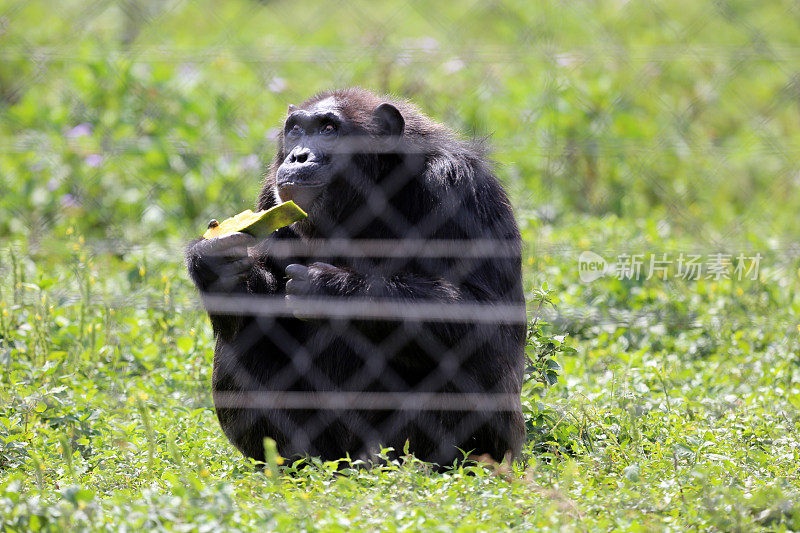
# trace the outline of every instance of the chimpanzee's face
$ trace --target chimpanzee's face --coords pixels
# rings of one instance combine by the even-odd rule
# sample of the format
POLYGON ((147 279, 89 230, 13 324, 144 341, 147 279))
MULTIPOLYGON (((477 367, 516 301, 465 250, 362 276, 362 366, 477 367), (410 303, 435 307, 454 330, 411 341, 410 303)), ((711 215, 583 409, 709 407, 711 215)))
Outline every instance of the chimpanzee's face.
POLYGON ((302 108, 289 106, 288 116, 284 125, 282 154, 286 154, 277 171, 275 184, 277 196, 280 201, 292 200, 307 212, 311 210, 315 201, 336 177, 350 176, 353 180, 358 174, 353 166, 354 155, 387 152, 397 145, 404 131, 405 122, 399 110, 389 103, 383 103, 372 109, 355 109, 350 105, 350 116, 359 117, 350 121, 334 97, 329 97, 302 108))
POLYGON ((336 175, 342 172, 350 162, 350 154, 342 149, 344 137, 353 133, 352 128, 344 116, 337 108, 334 98, 328 98, 314 104, 307 109, 300 109, 290 106, 289 113, 284 126, 284 144, 286 156, 277 171, 276 180, 277 193, 281 201, 292 200, 307 212, 315 200, 336 175))

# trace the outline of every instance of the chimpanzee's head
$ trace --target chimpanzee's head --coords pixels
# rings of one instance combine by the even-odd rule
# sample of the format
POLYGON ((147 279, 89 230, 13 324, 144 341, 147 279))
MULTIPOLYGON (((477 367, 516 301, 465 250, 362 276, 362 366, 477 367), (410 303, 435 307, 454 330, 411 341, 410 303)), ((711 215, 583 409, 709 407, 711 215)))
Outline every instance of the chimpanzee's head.
POLYGON ((375 96, 365 91, 345 94, 334 92, 310 100, 299 107, 290 104, 282 133, 279 139, 278 153, 272 167, 277 166, 274 183, 276 199, 280 201, 292 200, 306 211, 312 211, 316 202, 323 196, 323 192, 336 180, 351 179, 354 173, 364 173, 364 168, 358 168, 360 156, 389 151, 399 142, 404 132, 405 122, 402 114, 395 105, 377 100, 375 96))

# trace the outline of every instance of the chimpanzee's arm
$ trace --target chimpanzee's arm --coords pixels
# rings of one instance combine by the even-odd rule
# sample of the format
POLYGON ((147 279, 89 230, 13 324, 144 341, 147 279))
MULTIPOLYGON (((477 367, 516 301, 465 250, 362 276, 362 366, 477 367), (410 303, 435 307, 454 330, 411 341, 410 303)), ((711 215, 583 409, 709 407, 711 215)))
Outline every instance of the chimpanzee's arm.
MULTIPOLYGON (((317 262, 306 267, 299 264, 291 264, 285 269, 289 280, 286 284, 287 301, 291 307, 299 307, 302 301, 297 299, 318 297, 323 298, 347 297, 350 304, 357 305, 359 301, 375 304, 386 303, 391 311, 392 303, 431 303, 452 304, 465 301, 475 301, 475 297, 444 278, 425 277, 412 274, 398 274, 386 277, 377 275, 371 276, 348 269, 317 262)), ((443 307, 441 311, 443 316, 429 322, 425 317, 404 319, 400 317, 370 318, 359 317, 351 320, 351 324, 372 340, 379 340, 388 334, 402 322, 419 322, 438 323, 435 329, 442 340, 450 344, 457 343, 459 337, 469 328, 459 326, 457 322, 447 320, 447 309, 443 307)), ((303 317, 302 309, 298 309, 297 315, 303 317)))
POLYGON ((366 298, 386 298, 400 300, 426 300, 455 302, 464 298, 460 290, 453 284, 442 278, 423 277, 410 274, 399 274, 387 277, 377 275, 372 276, 317 261, 306 267, 299 264, 291 264, 286 269, 286 274, 289 278, 286 288, 287 294, 301 296, 307 295, 359 297, 366 298))
POLYGON ((230 312, 225 304, 225 297, 235 298, 251 295, 283 295, 285 286, 282 263, 274 261, 269 255, 270 241, 280 239, 293 238, 293 233, 279 230, 264 241, 258 242, 251 236, 241 233, 210 239, 199 239, 187 245, 186 262, 189 273, 200 293, 214 330, 215 336, 229 340, 239 331, 243 318, 247 315, 230 312))

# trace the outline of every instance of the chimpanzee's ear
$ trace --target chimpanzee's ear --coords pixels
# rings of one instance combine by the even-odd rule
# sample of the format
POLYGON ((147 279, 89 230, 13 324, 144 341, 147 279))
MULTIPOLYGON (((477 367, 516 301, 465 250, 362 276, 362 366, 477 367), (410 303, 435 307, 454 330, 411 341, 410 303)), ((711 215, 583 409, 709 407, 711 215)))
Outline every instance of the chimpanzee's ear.
POLYGON ((391 104, 387 103, 382 103, 373 110, 373 121, 377 128, 380 135, 390 137, 397 139, 403 134, 405 123, 403 116, 397 108, 391 104))
POLYGON ((292 104, 290 104, 288 105, 287 116, 291 114, 299 109, 298 107, 292 104))

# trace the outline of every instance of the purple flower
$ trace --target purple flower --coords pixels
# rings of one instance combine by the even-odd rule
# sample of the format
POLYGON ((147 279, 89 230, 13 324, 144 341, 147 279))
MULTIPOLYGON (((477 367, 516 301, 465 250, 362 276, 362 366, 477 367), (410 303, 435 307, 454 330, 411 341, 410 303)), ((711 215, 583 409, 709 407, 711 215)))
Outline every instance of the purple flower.
POLYGON ((68 138, 76 138, 81 137, 88 136, 92 134, 92 125, 89 123, 81 123, 68 131, 65 136, 68 138))
POLYGON ((268 90, 275 93, 280 93, 287 89, 287 81, 283 78, 277 77, 272 79, 268 85, 268 90))
POLYGON ((78 207, 81 205, 77 198, 71 194, 67 193, 61 196, 60 202, 61 206, 66 208, 73 207, 78 207))
POLYGON ((242 168, 252 170, 258 169, 262 166, 259 157, 255 154, 250 154, 242 160, 242 168))
POLYGON ((104 158, 100 155, 96 154, 90 154, 85 158, 84 162, 90 167, 96 167, 100 166, 103 162, 104 158))
POLYGON ((178 77, 183 84, 188 87, 192 87, 196 84, 200 77, 200 73, 194 64, 188 63, 181 66, 178 72, 178 77))
POLYGON ((453 74, 463 69, 465 65, 463 61, 459 58, 455 58, 446 62, 442 66, 444 70, 447 74, 453 74))

